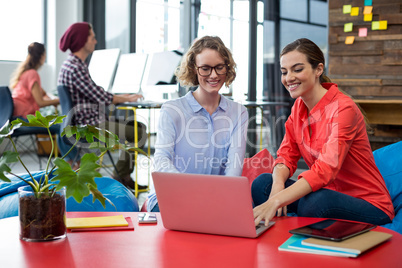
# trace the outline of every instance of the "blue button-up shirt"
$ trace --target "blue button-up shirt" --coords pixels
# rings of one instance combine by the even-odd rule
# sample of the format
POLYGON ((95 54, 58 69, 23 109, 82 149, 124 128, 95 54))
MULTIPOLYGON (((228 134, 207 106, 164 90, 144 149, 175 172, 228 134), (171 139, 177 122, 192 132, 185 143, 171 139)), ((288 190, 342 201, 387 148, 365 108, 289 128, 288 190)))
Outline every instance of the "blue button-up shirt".
MULTIPOLYGON (((238 103, 232 101, 221 95, 220 102, 218 107, 215 112, 211 115, 198 103, 190 91, 182 98, 166 102, 162 107, 159 120, 154 158, 154 171, 164 172, 225 175, 232 176, 240 176, 242 172, 242 168, 246 145, 248 120, 248 113, 245 107, 238 103)), ((157 201, 156 195, 153 188, 148 198, 148 212, 156 205, 157 201)))

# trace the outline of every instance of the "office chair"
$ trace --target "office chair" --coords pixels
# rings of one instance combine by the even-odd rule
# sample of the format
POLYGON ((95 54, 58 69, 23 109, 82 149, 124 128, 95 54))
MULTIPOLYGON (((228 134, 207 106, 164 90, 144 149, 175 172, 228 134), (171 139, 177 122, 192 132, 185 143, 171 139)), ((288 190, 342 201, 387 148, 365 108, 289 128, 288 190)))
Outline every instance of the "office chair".
MULTIPOLYGON (((73 116, 73 105, 71 95, 69 89, 63 85, 59 85, 57 88, 61 106, 62 114, 66 116, 63 121, 60 127, 60 134, 64 128, 71 124, 73 116)), ((70 154, 76 154, 73 158, 73 164, 75 164, 82 151, 85 149, 86 145, 88 145, 85 139, 82 139, 76 146, 77 150, 70 152, 70 154)), ((74 143, 68 139, 66 135, 62 136, 64 137, 60 137, 60 143, 65 143, 61 146, 71 147, 74 143)), ((117 169, 111 154, 110 151, 106 151, 112 164, 115 172, 118 175, 117 169)))
MULTIPOLYGON (((38 152, 37 146, 42 146, 40 143, 36 143, 35 139, 33 137, 39 134, 43 134, 48 135, 47 129, 39 127, 27 127, 23 126, 15 130, 11 136, 12 137, 16 145, 23 148, 24 150, 29 152, 33 148, 38 152), (23 143, 18 143, 18 138, 23 136, 28 136, 31 142, 30 146, 23 143)), ((2 126, 9 120, 10 122, 14 120, 13 115, 12 117, 14 108, 12 96, 10 90, 7 86, 0 86, 0 126, 2 126)), ((55 126, 50 129, 52 135, 59 134, 59 128, 55 126)), ((40 155, 37 153, 38 160, 39 164, 39 169, 42 170, 40 155)), ((41 152, 45 151, 43 147, 41 152)))
POLYGON ((13 102, 9 88, 6 86, 1 86, 0 89, 0 107, 1 111, 0 116, 0 126, 4 126, 4 125, 7 121, 11 119, 13 112, 13 102))

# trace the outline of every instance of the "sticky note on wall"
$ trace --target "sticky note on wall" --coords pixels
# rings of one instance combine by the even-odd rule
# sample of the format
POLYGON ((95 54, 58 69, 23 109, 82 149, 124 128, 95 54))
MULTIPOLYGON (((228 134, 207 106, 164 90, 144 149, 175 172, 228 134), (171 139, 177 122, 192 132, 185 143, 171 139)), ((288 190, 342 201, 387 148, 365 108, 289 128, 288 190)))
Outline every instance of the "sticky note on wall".
POLYGON ((387 28, 387 20, 381 20, 383 21, 379 21, 379 30, 386 30, 387 28))
POLYGON ((365 6, 372 6, 372 0, 365 0, 364 3, 365 6))
POLYGON ((364 17, 364 21, 372 21, 373 14, 365 14, 364 17))
POLYGON ((365 6, 363 12, 364 15, 371 14, 372 14, 373 7, 371 6, 365 6))
POLYGON ((344 32, 351 32, 353 29, 353 23, 348 23, 344 24, 344 32))
POLYGON ((352 5, 344 5, 343 8, 343 12, 344 14, 348 14, 351 13, 352 5))
POLYGON ((373 21, 372 24, 372 30, 379 30, 380 22, 378 21, 373 21))
POLYGON ((349 44, 347 45, 352 44, 353 44, 355 39, 355 37, 353 36, 347 36, 345 40, 345 44, 349 44))
POLYGON ((366 37, 367 35, 368 29, 366 28, 359 28, 359 32, 358 36, 361 37, 366 37))
POLYGON ((350 12, 351 16, 358 16, 359 14, 359 7, 352 7, 351 10, 351 14, 350 12))

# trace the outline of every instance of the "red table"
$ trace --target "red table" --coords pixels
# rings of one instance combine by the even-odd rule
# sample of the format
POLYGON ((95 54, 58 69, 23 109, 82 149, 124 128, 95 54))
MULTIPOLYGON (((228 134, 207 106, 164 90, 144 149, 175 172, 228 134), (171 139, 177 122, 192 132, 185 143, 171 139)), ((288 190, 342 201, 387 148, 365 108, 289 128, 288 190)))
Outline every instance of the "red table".
POLYGON ((248 267, 291 267, 295 268, 304 267, 342 267, 380 267, 385 268, 402 266, 402 235, 379 226, 375 230, 394 234, 390 240, 355 259, 299 253, 278 251, 278 247, 292 235, 287 230, 315 222, 321 219, 314 218, 284 217, 276 219, 277 223, 269 230, 257 239, 230 237, 213 235, 179 232, 164 229, 160 216, 156 225, 137 225, 137 213, 83 212, 69 212, 67 217, 79 217, 102 216, 122 214, 126 217, 131 217, 135 227, 135 231, 68 232, 66 239, 49 242, 27 242, 19 240, 19 226, 17 217, 8 218, 0 220, 0 267, 94 267, 98 268, 107 267, 117 268, 124 267, 248 267))

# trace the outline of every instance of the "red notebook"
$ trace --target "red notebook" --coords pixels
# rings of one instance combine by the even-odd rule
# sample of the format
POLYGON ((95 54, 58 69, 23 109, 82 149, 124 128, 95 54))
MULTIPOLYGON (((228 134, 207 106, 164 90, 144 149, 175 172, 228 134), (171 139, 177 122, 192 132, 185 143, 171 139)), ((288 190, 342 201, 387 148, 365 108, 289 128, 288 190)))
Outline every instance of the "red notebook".
POLYGON ((128 226, 121 226, 105 227, 87 228, 78 228, 70 229, 72 233, 73 232, 92 231, 109 231, 124 230, 129 231, 134 230, 134 227, 132 221, 130 217, 125 217, 126 222, 127 220, 128 226))

